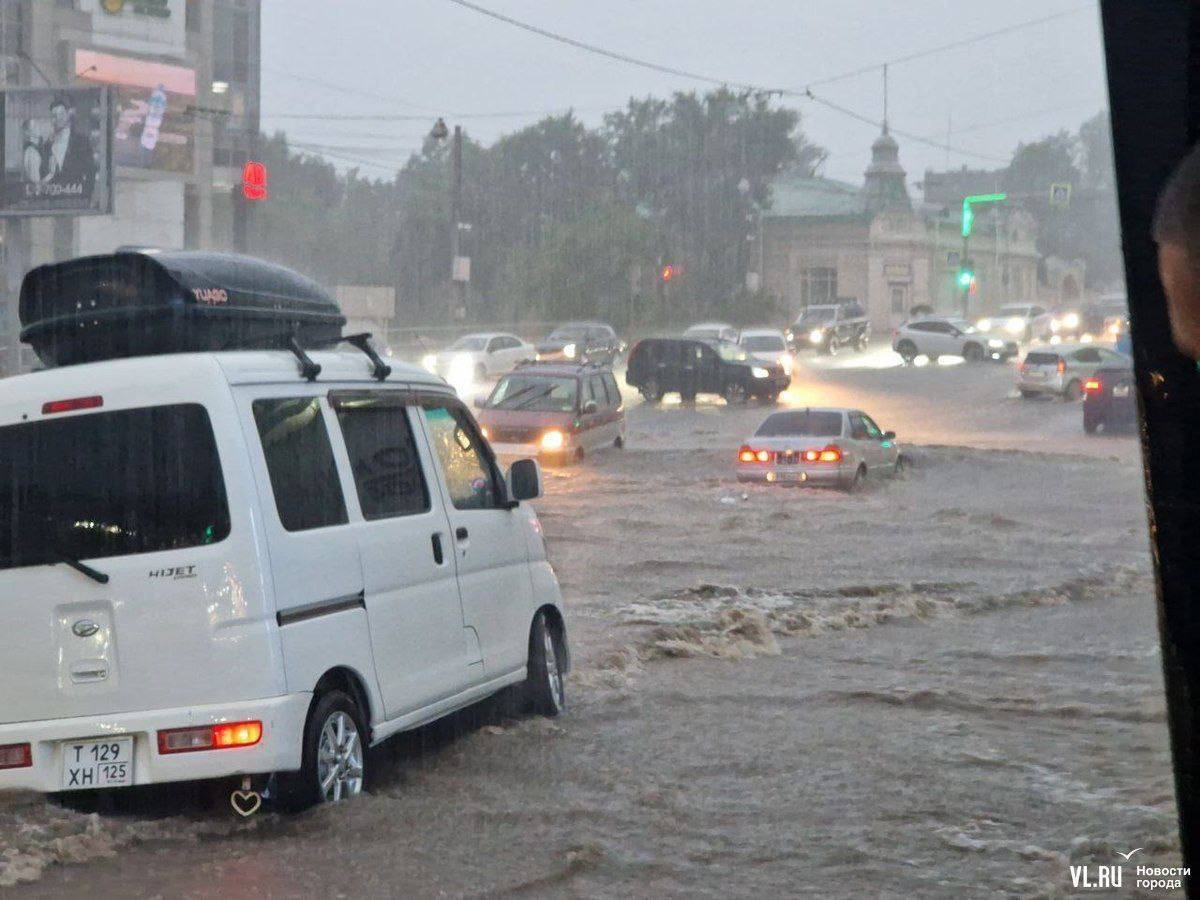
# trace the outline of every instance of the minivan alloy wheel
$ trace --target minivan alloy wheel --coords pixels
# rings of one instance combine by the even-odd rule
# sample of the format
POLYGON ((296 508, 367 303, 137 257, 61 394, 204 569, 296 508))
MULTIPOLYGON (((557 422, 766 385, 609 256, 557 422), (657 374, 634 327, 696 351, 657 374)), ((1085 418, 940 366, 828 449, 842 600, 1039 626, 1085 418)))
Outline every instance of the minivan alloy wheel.
POLYGON ((322 798, 325 802, 337 802, 361 793, 364 779, 363 758, 363 747, 356 723, 347 713, 341 710, 336 710, 330 713, 321 729, 317 753, 317 772, 322 798))
POLYGON ((558 661, 554 638, 551 629, 545 628, 543 632, 543 638, 548 687, 555 707, 560 710, 565 706, 565 700, 563 686, 563 680, 560 665, 558 661))

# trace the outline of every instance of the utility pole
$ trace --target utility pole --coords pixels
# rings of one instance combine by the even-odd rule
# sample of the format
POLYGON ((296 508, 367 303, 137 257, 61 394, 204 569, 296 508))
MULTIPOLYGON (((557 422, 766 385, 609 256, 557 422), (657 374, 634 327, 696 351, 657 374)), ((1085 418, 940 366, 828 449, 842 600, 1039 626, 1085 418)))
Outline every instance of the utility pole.
MULTIPOLYGON (((461 231, 469 229, 469 225, 462 222, 462 127, 455 125, 451 150, 451 192, 450 215, 452 307, 450 311, 452 320, 466 318, 467 287, 470 277, 470 259, 462 255, 461 231)), ((451 134, 443 118, 438 118, 429 134, 432 139, 439 142, 444 140, 451 134)))

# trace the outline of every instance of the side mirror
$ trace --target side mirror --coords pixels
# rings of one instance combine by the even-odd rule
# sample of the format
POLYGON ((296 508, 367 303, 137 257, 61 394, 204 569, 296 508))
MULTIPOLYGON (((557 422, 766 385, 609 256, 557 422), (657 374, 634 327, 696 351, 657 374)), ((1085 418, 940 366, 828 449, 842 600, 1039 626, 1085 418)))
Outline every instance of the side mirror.
POLYGON ((532 500, 541 496, 543 492, 542 476, 539 464, 535 459, 519 459, 512 464, 506 477, 509 498, 514 501, 532 500))
POLYGON ((474 396, 473 405, 477 408, 482 409, 486 407, 488 398, 488 395, 482 394, 474 396))
POLYGON ((896 432, 888 430, 883 433, 883 440, 892 441, 896 439, 896 432))
POLYGON ((582 405, 582 414, 589 415, 596 413, 598 409, 598 403, 594 400, 588 400, 582 405))

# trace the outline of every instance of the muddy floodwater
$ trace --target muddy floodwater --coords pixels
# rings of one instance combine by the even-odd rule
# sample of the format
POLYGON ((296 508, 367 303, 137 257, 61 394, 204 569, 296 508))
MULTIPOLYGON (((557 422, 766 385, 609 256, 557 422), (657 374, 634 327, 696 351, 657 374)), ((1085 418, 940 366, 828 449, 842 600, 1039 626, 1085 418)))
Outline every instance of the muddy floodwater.
POLYGON ((393 741, 376 751, 372 792, 360 801, 293 817, 268 812, 244 824, 205 804, 200 792, 175 787, 84 809, 25 795, 0 799, 0 883, 17 897, 398 896, 1069 896, 1071 866, 1120 864, 1116 853, 1142 848, 1124 867, 1126 895, 1136 895, 1135 865, 1179 865, 1140 464, 1132 438, 1082 439, 1077 408, 1008 400, 1011 374, 992 369, 943 373, 807 372, 785 403, 826 392, 867 409, 884 427, 917 434, 912 473, 853 495, 736 483, 732 454, 764 412, 713 405, 630 409, 629 447, 547 475, 547 496, 537 504, 569 607, 574 659, 567 717, 509 720, 494 703, 393 741), (939 388, 952 415, 943 428, 914 412, 939 388), (974 446, 953 446, 965 429, 981 436, 974 446), (978 409, 993 403, 992 427, 978 409))

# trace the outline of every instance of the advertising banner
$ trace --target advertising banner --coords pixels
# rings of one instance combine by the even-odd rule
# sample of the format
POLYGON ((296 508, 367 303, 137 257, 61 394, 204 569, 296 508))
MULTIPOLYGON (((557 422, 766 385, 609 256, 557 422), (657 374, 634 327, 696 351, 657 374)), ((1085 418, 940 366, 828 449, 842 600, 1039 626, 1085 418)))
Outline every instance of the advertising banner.
POLYGON ((0 119, 3 183, 0 198, 0 216, 97 215, 112 212, 112 119, 109 90, 101 87, 14 89, 0 92, 3 113, 0 119))
POLYGON ((188 110, 196 101, 196 75, 194 69, 80 49, 75 51, 75 74, 80 80, 114 85, 116 113, 113 138, 115 165, 190 175, 194 167, 194 111, 188 110))

